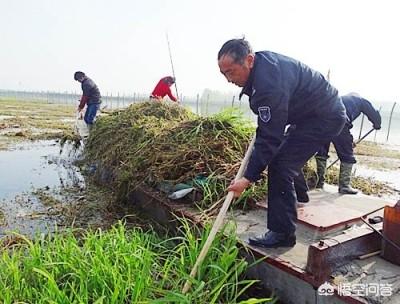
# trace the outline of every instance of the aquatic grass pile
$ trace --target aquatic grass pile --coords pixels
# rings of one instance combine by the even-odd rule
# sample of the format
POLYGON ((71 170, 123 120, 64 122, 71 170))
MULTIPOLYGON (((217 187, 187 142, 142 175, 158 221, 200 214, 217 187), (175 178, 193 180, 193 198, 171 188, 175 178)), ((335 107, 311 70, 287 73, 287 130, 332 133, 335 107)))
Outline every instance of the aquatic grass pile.
POLYGON ((109 169, 120 169, 113 167, 125 164, 130 157, 136 163, 141 164, 141 159, 136 159, 135 155, 142 158, 147 155, 141 151, 148 149, 155 139, 160 134, 166 129, 173 127, 183 121, 190 119, 191 113, 180 107, 173 104, 163 103, 148 102, 134 104, 124 110, 116 111, 107 116, 100 117, 91 131, 86 147, 87 157, 100 162, 101 164, 109 169))
MULTIPOLYGON (((200 195, 193 196, 196 204, 204 209, 208 209, 224 197, 228 185, 235 176, 250 140, 254 133, 254 127, 238 111, 231 109, 209 117, 199 117, 173 103, 146 102, 132 105, 126 109, 115 112, 98 120, 90 134, 86 148, 86 160, 90 163, 95 163, 99 169, 97 173, 118 195, 118 199, 124 200, 136 187, 145 185, 157 189, 172 191, 174 185, 184 184, 195 187, 200 195)), ((245 208, 253 203, 264 199, 266 190, 266 173, 263 179, 245 191, 241 197, 233 205, 245 208)), ((353 179, 353 183, 366 194, 377 193, 377 191, 386 191, 384 183, 358 177, 353 179)), ((315 167, 312 160, 302 169, 310 185, 315 185, 316 181, 315 167)), ((337 183, 332 170, 327 178, 327 182, 337 183)))
MULTIPOLYGON (((193 282, 192 289, 183 296, 181 290, 209 232, 208 228, 202 232, 196 231, 187 222, 182 225, 182 236, 162 241, 154 232, 144 232, 139 228, 128 230, 120 223, 107 231, 98 230, 85 232, 69 230, 51 236, 41 237, 32 241, 22 236, 17 236, 18 241, 3 243, 0 259, 0 303, 14 303, 195 303, 240 303, 244 296, 244 292, 256 282, 242 278, 248 263, 239 257, 235 237, 219 235, 193 282)), ((272 299, 244 299, 242 303, 272 303, 272 299)))
MULTIPOLYGON (((113 188, 118 192, 120 198, 124 198, 137 187, 143 185, 151 186, 156 189, 163 185, 174 185, 185 183, 196 187, 201 193, 201 198, 197 203, 204 207, 216 202, 224 196, 227 185, 235 176, 254 130, 250 123, 237 111, 227 111, 205 118, 197 116, 180 106, 172 103, 146 102, 132 105, 126 109, 101 118, 96 123, 88 139, 86 147, 86 161, 97 163, 101 176, 106 171, 113 188)), ((265 190, 260 186, 251 188, 252 196, 265 195, 265 190)))

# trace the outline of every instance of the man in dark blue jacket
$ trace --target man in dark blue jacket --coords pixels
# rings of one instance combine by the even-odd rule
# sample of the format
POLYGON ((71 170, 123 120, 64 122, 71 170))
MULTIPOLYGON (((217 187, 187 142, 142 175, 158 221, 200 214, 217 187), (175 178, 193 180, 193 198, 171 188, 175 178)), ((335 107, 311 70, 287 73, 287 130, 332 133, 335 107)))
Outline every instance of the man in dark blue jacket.
MULTIPOLYGON (((368 100, 363 98, 356 94, 350 94, 341 97, 346 109, 346 112, 350 122, 346 124, 341 133, 332 140, 339 159, 340 159, 339 187, 338 189, 340 194, 355 194, 358 192, 350 186, 352 169, 353 165, 356 161, 353 149, 353 137, 350 130, 353 126, 351 123, 362 113, 366 115, 368 119, 372 124, 374 129, 379 130, 381 127, 381 117, 379 113, 368 100)), ((328 142, 319 150, 315 158, 316 158, 318 181, 315 188, 323 188, 325 179, 324 176, 325 174, 330 142, 328 142)), ((296 179, 296 188, 298 188, 297 181, 296 179)), ((303 182, 301 180, 299 184, 303 182)))
POLYGON ((336 89, 320 74, 299 61, 273 52, 265 51, 254 53, 246 39, 233 39, 228 41, 223 45, 218 54, 218 64, 221 72, 229 82, 233 83, 242 88, 241 96, 245 93, 249 98, 249 106, 258 117, 255 145, 243 178, 233 181, 227 190, 235 192, 235 196, 239 196, 249 184, 260 179, 260 174, 268 167, 268 232, 259 237, 248 239, 251 245, 269 247, 294 246, 296 242, 295 230, 297 217, 296 202, 293 180, 307 160, 318 151, 322 145, 339 134, 346 121, 345 109, 336 89), (296 128, 286 136, 284 136, 285 127, 289 124, 295 124, 296 128))
POLYGON ((101 97, 100 92, 97 86, 91 78, 87 77, 82 71, 78 71, 74 73, 74 79, 81 83, 82 91, 82 96, 78 107, 78 111, 81 112, 85 106, 87 106, 84 117, 84 120, 89 127, 90 128, 92 126, 101 102, 101 97))

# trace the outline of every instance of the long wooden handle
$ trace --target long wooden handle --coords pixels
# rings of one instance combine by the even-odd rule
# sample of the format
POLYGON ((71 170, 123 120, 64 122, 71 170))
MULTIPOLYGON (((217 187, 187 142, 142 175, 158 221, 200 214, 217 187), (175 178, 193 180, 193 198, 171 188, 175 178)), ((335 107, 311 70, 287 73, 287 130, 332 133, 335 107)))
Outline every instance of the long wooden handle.
MULTIPOLYGON (((196 274, 199 267, 203 261, 213 241, 223 222, 226 213, 234 197, 234 191, 229 191, 215 221, 208 237, 190 273, 190 278, 186 282, 182 290, 182 293, 185 294, 190 288, 192 284, 191 282, 196 274)), ((242 177, 246 168, 253 149, 254 144, 256 136, 255 134, 241 163, 240 167, 236 175, 235 180, 236 180, 242 177)))

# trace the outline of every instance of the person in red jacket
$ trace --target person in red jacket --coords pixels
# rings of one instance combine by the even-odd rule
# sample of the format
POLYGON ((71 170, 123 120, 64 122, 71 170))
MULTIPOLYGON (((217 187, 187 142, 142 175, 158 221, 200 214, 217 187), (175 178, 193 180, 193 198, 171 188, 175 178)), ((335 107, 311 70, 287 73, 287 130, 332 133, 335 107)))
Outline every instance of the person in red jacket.
POLYGON ((175 78, 171 76, 167 76, 160 79, 160 80, 154 89, 150 96, 151 99, 156 99, 160 100, 164 98, 167 94, 171 100, 176 102, 177 98, 172 94, 170 86, 171 87, 175 82, 175 78))

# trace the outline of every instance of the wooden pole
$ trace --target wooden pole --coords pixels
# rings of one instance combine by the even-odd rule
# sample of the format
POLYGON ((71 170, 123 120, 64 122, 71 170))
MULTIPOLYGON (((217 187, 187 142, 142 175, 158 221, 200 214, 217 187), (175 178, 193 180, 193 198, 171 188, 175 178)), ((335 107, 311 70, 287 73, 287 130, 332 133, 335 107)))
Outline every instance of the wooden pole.
MULTIPOLYGON (((234 196, 234 192, 230 191, 226 197, 224 202, 215 221, 208 237, 194 265, 190 274, 190 278, 186 282, 182 290, 182 293, 185 294, 190 288, 192 284, 192 280, 197 273, 199 267, 203 261, 213 241, 223 222, 223 220, 232 200, 233 200, 234 196)), ((242 177, 246 168, 253 149, 254 144, 256 136, 255 134, 241 163, 240 167, 236 175, 235 180, 237 180, 242 177)))
POLYGON ((392 117, 394 109, 396 105, 396 103, 395 101, 392 107, 389 119, 389 122, 387 136, 386 141, 388 141, 391 127, 392 117))
POLYGON ((176 97, 179 98, 179 96, 177 86, 175 73, 172 57, 170 46, 169 38, 168 37, 168 33, 166 33, 166 37, 168 46, 168 48, 170 59, 172 70, 173 76, 175 80, 174 84, 175 86, 176 93, 176 97))
POLYGON ((364 118, 365 116, 366 115, 362 114, 360 127, 359 134, 359 139, 360 139, 362 135, 362 131, 364 122, 364 118))

